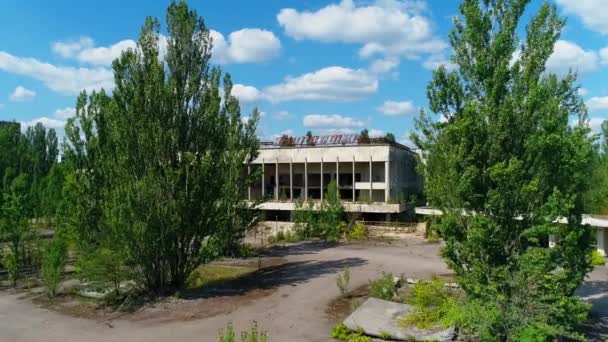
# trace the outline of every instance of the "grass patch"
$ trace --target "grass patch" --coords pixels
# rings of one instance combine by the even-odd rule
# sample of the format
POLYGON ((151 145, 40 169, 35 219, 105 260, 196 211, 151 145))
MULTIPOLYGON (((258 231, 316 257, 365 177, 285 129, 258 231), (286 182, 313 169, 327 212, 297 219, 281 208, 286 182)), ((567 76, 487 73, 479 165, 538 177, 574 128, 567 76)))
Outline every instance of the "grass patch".
POLYGON ((218 264, 212 263, 214 264, 206 264, 200 266, 192 272, 187 281, 187 288, 192 289, 206 287, 219 284, 240 278, 255 272, 258 268, 246 266, 235 266, 218 264))

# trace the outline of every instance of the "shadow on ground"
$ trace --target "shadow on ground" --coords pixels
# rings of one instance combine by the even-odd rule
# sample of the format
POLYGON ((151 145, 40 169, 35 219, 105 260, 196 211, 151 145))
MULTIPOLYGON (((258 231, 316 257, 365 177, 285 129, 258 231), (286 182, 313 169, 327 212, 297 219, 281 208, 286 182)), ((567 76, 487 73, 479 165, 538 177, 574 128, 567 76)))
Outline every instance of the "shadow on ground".
POLYGON ((202 289, 196 289, 188 290, 181 294, 183 299, 196 299, 209 298, 217 296, 234 296, 241 295, 253 290, 260 290, 273 289, 285 285, 295 286, 321 276, 338 272, 342 270, 346 267, 350 268, 365 265, 367 261, 361 258, 344 258, 344 259, 325 261, 299 261, 289 262, 279 265, 267 267, 254 272, 244 277, 220 284, 208 286, 202 289))
POLYGON ((320 241, 315 242, 308 242, 295 244, 291 244, 282 246, 278 245, 272 246, 261 250, 260 253, 263 256, 271 256, 282 257, 296 255, 305 255, 316 254, 326 249, 332 248, 336 246, 336 243, 332 243, 320 241))
POLYGON ((577 292, 578 295, 587 302, 593 305, 592 306, 589 320, 582 324, 580 331, 583 332, 589 341, 608 341, 608 280, 590 280, 585 282, 577 292))

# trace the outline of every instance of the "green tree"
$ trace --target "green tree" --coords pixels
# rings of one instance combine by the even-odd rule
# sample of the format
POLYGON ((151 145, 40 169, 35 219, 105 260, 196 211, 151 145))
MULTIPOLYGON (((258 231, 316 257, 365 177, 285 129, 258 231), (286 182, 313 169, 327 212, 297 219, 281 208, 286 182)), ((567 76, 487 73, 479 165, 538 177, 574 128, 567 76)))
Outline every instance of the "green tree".
POLYGON ((423 111, 416 123, 418 130, 411 138, 425 153, 425 189, 429 203, 445 213, 436 225, 447 245, 443 253, 467 296, 468 310, 462 316, 471 318, 461 324, 464 330, 492 340, 521 340, 528 336, 543 338, 571 332, 586 315, 588 307, 573 295, 589 270, 593 230, 581 225, 582 197, 589 174, 593 151, 584 103, 577 93, 575 74, 571 73, 560 79, 544 68, 564 24, 553 5, 544 3, 527 26, 522 41, 517 34, 520 20, 530 0, 464 0, 460 6, 461 16, 456 18, 449 38, 454 51, 452 60, 458 69, 450 72, 444 66, 435 70, 427 91, 431 111, 446 120, 439 120, 423 111), (556 248, 548 248, 548 234, 559 234, 560 240, 556 248), (567 218, 568 223, 562 225, 554 223, 557 218, 567 218), (570 126, 572 116, 578 124, 570 126))
POLYGON ((222 76, 219 68, 210 68, 211 38, 202 18, 182 1, 171 3, 167 10, 167 52, 161 59, 159 47, 159 21, 148 17, 142 28, 136 49, 125 51, 113 64, 115 85, 111 98, 103 94, 81 95, 77 105, 76 118, 67 123, 66 135, 70 141, 66 155, 73 165, 75 181, 67 181, 64 190, 76 193, 91 192, 76 203, 66 204, 78 207, 78 216, 65 215, 64 223, 71 224, 84 220, 76 235, 88 245, 112 249, 115 255, 126 256, 126 265, 131 265, 143 287, 157 294, 166 294, 182 287, 191 271, 207 258, 200 252, 204 241, 214 241, 214 247, 220 250, 252 226, 255 218, 242 200, 255 175, 247 175, 247 166, 257 157, 258 141, 254 131, 259 115, 256 110, 249 122, 242 123, 238 101, 231 95, 232 83, 230 76, 222 76), (223 101, 219 91, 222 87, 224 91, 223 101))
POLYGON ((320 205, 318 222, 321 234, 324 239, 328 241, 337 241, 340 237, 341 233, 341 223, 344 222, 344 209, 341 203, 339 189, 336 180, 332 180, 328 185, 324 198, 320 205))
POLYGON ((585 211, 592 214, 608 214, 608 119, 602 123, 602 134, 603 142, 598 146, 598 150, 593 162, 593 173, 589 181, 589 189, 585 196, 585 211))
POLYGON ((389 132, 385 135, 384 140, 390 143, 395 143, 396 141, 394 134, 389 132))
POLYGON ((369 133, 368 129, 364 129, 360 132, 359 137, 359 142, 362 143, 368 143, 370 142, 369 133))
POLYGON ((42 258, 41 272, 43 282, 46 288, 48 297, 55 297, 63 276, 67 255, 67 248, 65 242, 60 237, 56 237, 51 241, 49 242, 44 250, 44 254, 42 258))

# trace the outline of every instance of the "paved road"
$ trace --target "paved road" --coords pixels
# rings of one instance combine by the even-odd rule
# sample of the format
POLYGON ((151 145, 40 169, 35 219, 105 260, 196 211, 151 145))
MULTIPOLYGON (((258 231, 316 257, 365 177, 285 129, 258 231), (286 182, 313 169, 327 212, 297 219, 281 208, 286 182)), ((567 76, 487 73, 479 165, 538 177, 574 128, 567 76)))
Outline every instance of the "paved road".
MULTIPOLYGON (((416 240, 407 240, 407 246, 400 245, 384 246, 341 245, 334 247, 316 244, 297 245, 279 252, 288 262, 271 274, 273 280, 263 285, 277 289, 271 294, 251 302, 231 312, 193 321, 161 323, 156 320, 148 321, 114 320, 111 328, 104 322, 73 318, 38 307, 29 301, 7 293, 0 293, 0 341, 28 342, 32 341, 59 342, 79 341, 94 342, 119 341, 163 341, 197 342, 204 341, 217 341, 218 331, 231 320, 237 328, 249 326, 250 321, 255 320, 269 332, 271 341, 328 341, 332 325, 325 313, 326 305, 339 294, 335 284, 335 275, 346 266, 350 267, 352 288, 366 283, 369 278, 375 278, 382 270, 417 278, 424 278, 436 274, 448 273, 446 265, 438 257, 439 246, 416 240)), ((211 306, 218 298, 200 301, 202 307, 211 306)))

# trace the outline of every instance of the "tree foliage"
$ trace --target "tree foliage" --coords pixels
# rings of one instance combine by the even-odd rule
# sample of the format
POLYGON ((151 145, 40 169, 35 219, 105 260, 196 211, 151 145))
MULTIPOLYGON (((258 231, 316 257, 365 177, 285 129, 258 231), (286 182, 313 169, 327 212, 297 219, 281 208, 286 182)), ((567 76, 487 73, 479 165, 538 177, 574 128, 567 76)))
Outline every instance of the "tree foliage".
POLYGON ((115 86, 111 97, 104 93, 82 94, 78 99, 76 117, 66 126, 66 158, 74 162, 74 179, 68 179, 63 191, 83 196, 66 207, 62 222, 72 227, 82 248, 107 248, 124 257, 137 273, 138 279, 145 288, 157 294, 163 294, 181 288, 191 271, 203 261, 201 246, 210 242, 222 252, 256 222, 256 216, 242 201, 248 187, 257 176, 246 172, 247 167, 257 155, 258 143, 255 133, 259 113, 255 111, 247 124, 242 121, 238 101, 231 93, 233 84, 229 75, 222 76, 220 69, 210 67, 211 38, 202 18, 182 1, 171 3, 167 10, 167 50, 164 56, 159 49, 160 27, 157 19, 147 18, 142 28, 137 47, 126 51, 113 63, 115 86))
POLYGON ((608 119, 602 123, 602 142, 598 147, 598 152, 593 161, 593 173, 589 180, 589 189, 585 196, 585 209, 587 213, 608 215, 608 119))
POLYGON ((581 225, 583 206, 582 195, 586 188, 593 152, 592 141, 586 123, 586 108, 575 87, 576 75, 571 72, 562 78, 547 72, 545 66, 564 24, 552 5, 545 2, 526 27, 524 39, 518 37, 519 22, 530 0, 464 0, 460 7, 461 16, 455 19, 450 41, 454 51, 453 62, 458 69, 449 72, 444 66, 435 70, 427 89, 432 114, 422 112, 416 123, 418 131, 411 139, 425 152, 425 190, 430 204, 445 213, 438 223, 439 232, 447 243, 443 254, 454 271, 475 312, 485 312, 486 324, 462 324, 479 336, 492 336, 501 340, 515 340, 531 332, 541 336, 553 336, 571 331, 585 316, 587 308, 573 294, 590 269, 591 230, 581 225), (556 248, 548 248, 548 234, 560 234, 560 241, 556 248), (559 218, 566 218, 569 223, 560 225, 553 222, 559 218), (444 120, 436 120, 435 114, 441 115, 444 120), (572 117, 578 123, 570 126, 572 117))

